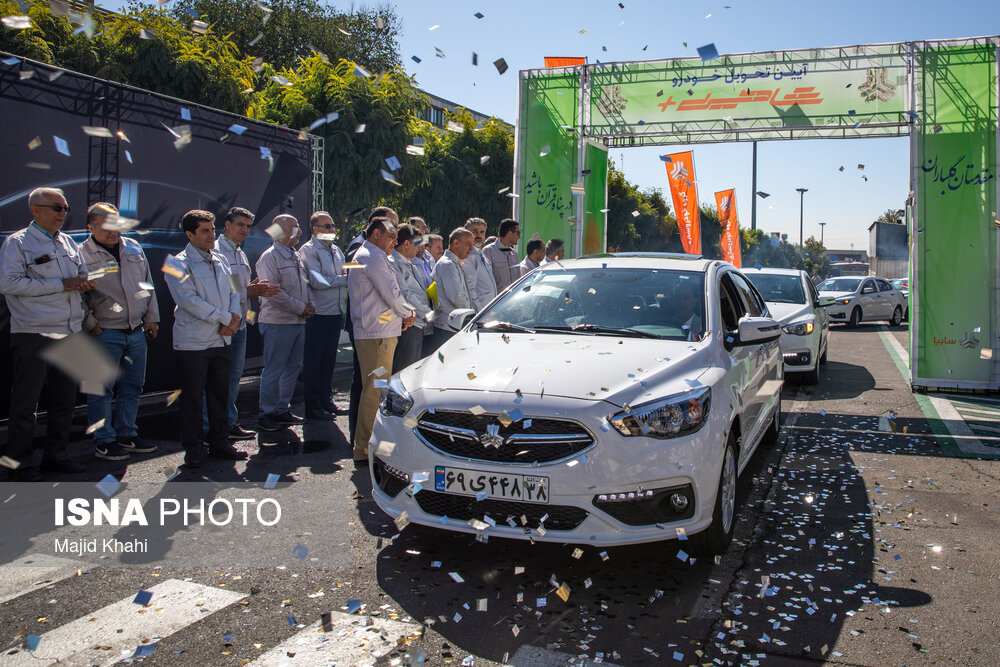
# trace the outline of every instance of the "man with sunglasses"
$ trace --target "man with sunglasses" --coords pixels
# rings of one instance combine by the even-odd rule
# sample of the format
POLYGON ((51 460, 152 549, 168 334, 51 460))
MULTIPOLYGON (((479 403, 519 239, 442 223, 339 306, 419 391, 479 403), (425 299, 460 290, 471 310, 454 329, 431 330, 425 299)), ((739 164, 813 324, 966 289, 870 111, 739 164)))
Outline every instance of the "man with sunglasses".
POLYGON ((344 255, 335 242, 336 237, 333 219, 326 211, 317 211, 310 217, 311 239, 302 245, 299 251, 306 268, 316 311, 314 315, 306 321, 305 336, 305 356, 308 360, 303 369, 306 417, 312 419, 328 420, 339 411, 332 401, 332 380, 342 325, 348 277, 343 265, 345 261, 344 255))
POLYGON ((70 429, 77 392, 77 382, 42 358, 43 351, 58 339, 81 331, 84 317, 82 293, 93 289, 93 283, 88 280, 88 268, 77 244, 66 234, 60 231, 70 210, 63 192, 55 188, 37 188, 29 194, 28 201, 33 220, 27 227, 10 235, 0 248, 0 293, 5 295, 10 317, 10 338, 12 366, 7 455, 20 465, 9 472, 11 481, 39 481, 43 478, 34 466, 32 444, 36 410, 43 395, 47 414, 47 430, 41 469, 69 473, 83 471, 84 467, 67 459, 70 429))

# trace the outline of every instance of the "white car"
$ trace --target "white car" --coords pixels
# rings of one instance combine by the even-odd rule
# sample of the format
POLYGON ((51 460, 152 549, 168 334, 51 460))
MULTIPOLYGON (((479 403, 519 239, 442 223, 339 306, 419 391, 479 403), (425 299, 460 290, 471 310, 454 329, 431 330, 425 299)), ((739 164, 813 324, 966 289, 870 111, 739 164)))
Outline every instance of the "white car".
POLYGON ((772 316, 782 324, 781 348, 783 356, 785 373, 796 373, 804 384, 817 384, 819 366, 826 363, 829 331, 829 320, 818 293, 807 273, 797 269, 764 268, 753 270, 745 270, 745 275, 753 284, 764 299, 772 316))
POLYGON ((391 377, 384 389, 369 449, 374 499, 392 518, 406 513, 411 523, 489 536, 596 545, 622 545, 691 536, 684 549, 692 553, 720 553, 728 547, 733 531, 737 479, 761 441, 778 435, 783 374, 779 344, 780 328, 751 284, 731 264, 682 255, 618 254, 549 263, 522 277, 477 316, 470 310, 453 311, 450 319, 464 323, 459 332, 431 356, 391 377))
POLYGON ((886 280, 876 277, 852 276, 830 278, 817 285, 820 296, 833 298, 834 303, 826 309, 831 322, 844 322, 854 329, 863 321, 886 321, 895 327, 900 324, 907 309, 906 298, 886 280))

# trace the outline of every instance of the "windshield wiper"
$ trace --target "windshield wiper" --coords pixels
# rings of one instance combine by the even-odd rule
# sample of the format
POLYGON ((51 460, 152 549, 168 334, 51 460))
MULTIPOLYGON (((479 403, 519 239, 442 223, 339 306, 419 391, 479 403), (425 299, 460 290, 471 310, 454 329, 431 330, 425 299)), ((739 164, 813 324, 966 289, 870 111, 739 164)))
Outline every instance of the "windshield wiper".
POLYGON ((536 333, 535 330, 508 322, 495 320, 483 324, 476 323, 478 327, 491 331, 509 331, 529 333, 536 333))
POLYGON ((629 337, 660 339, 663 336, 631 328, 610 327, 587 323, 582 323, 570 327, 558 326, 538 328, 543 331, 550 330, 565 331, 582 332, 605 333, 621 335, 629 337))

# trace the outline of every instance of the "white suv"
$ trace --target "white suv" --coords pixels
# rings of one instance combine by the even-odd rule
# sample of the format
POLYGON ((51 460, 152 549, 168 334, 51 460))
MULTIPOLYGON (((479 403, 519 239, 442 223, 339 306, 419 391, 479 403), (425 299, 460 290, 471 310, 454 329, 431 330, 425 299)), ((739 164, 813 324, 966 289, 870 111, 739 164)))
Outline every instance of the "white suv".
POLYGON ((453 311, 452 320, 467 320, 461 331, 431 356, 391 377, 384 390, 369 450, 375 501, 391 516, 407 515, 415 523, 479 535, 598 545, 620 545, 691 536, 687 551, 718 554, 728 548, 733 532, 737 478, 761 441, 778 433, 783 372, 778 339, 782 331, 756 290, 732 264, 683 255, 617 254, 552 262, 521 278, 474 318, 472 311, 453 311))

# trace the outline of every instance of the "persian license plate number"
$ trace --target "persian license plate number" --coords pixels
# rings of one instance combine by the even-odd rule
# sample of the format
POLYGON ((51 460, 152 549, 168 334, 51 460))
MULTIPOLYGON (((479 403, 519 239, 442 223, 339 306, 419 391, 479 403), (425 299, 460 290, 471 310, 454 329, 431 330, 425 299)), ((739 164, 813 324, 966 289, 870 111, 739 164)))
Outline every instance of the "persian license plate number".
POLYGON ((434 491, 461 495, 481 497, 485 499, 497 499, 536 503, 549 503, 550 490, 548 477, 516 474, 488 472, 444 466, 435 466, 434 491))

